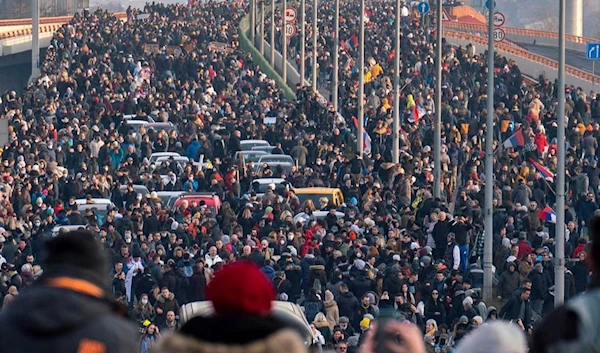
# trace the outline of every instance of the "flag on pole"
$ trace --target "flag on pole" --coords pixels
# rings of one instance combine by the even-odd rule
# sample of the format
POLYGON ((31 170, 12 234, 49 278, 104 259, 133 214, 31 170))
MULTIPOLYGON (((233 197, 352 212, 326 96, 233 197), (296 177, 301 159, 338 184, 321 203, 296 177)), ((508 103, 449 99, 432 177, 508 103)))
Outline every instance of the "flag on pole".
POLYGON ((354 48, 358 47, 359 43, 359 41, 356 35, 354 34, 352 34, 346 41, 345 43, 347 47, 354 48))
POLYGON ((427 114, 426 109, 420 105, 422 104, 415 104, 412 110, 411 115, 409 119, 410 122, 418 123, 421 118, 427 114))
POLYGON ((540 211, 539 216, 540 220, 545 221, 552 223, 556 223, 556 213, 550 206, 546 206, 543 210, 540 211))
POLYGON ((536 169, 538 173, 540 173, 544 179, 545 179, 552 182, 554 179, 554 175, 551 171, 541 164, 530 158, 530 161, 536 169))
POLYGON ((372 141, 370 135, 365 131, 363 131, 363 152, 367 154, 368 154, 371 152, 372 146, 372 141))
POLYGON ((521 147, 525 146, 525 138, 521 127, 520 127, 515 131, 516 132, 503 142, 503 147, 506 148, 517 147, 521 147))

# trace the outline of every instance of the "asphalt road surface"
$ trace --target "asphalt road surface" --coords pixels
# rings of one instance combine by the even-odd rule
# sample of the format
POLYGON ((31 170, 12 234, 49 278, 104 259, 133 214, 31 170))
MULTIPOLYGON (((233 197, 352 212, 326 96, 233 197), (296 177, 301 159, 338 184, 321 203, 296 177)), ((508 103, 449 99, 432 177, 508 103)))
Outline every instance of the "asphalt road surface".
MULTIPOLYGON (((585 54, 583 53, 572 51, 566 51, 566 64, 573 67, 592 73, 592 69, 593 65, 592 61, 587 59, 585 54)), ((542 46, 538 45, 524 44, 520 43, 518 44, 533 53, 558 61, 558 57, 559 55, 557 47, 542 46)), ((596 64, 596 69, 595 74, 600 76, 600 60, 596 64)))

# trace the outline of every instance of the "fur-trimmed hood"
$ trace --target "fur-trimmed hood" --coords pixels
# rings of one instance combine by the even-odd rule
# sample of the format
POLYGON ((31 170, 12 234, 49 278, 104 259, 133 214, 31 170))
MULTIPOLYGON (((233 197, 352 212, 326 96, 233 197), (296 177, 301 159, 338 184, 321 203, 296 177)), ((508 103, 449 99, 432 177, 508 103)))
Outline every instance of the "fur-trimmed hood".
POLYGON ((176 333, 164 336, 152 349, 150 353, 255 353, 303 353, 307 352, 307 348, 303 343, 300 337, 292 329, 283 329, 274 333, 263 339, 259 339, 245 344, 230 344, 202 341, 176 333))

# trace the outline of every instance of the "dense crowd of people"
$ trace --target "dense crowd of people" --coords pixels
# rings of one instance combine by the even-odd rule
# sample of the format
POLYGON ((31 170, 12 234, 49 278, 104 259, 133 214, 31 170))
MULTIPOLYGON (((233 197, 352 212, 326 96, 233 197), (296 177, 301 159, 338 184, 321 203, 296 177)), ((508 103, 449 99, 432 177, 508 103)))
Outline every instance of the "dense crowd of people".
MULTIPOLYGON (((442 169, 442 197, 433 198, 433 139, 435 34, 407 4, 402 11, 402 98, 401 163, 391 164, 391 121, 393 114, 394 9, 392 3, 369 3, 367 20, 366 129, 371 139, 370 154, 356 155, 357 64, 358 3, 342 2, 340 115, 318 104, 318 96, 307 87, 297 87, 297 101, 287 101, 281 90, 239 46, 238 23, 245 13, 238 3, 210 2, 192 6, 149 4, 142 9, 128 9, 126 22, 102 11, 77 15, 55 33, 41 67, 41 76, 19 93, 12 91, 1 95, 0 116, 9 120, 9 142, 2 148, 0 227, 2 311, 43 274, 44 242, 56 235, 57 226, 80 225, 98 236, 111 263, 111 291, 140 328, 140 352, 147 353, 163 333, 178 330, 180 305, 206 299, 205 290, 224 265, 242 260, 252 261, 268 277, 279 299, 300 304, 313 330, 314 344, 345 353, 363 345, 380 311, 392 310, 396 317, 413 323, 423 331, 427 350, 449 351, 480 326, 495 320, 510 320, 529 335, 536 321, 553 309, 554 264, 553 173, 556 168, 556 83, 541 77, 537 85, 526 84, 516 63, 497 55, 495 90, 496 145, 494 199, 494 231, 495 305, 481 301, 483 240, 483 154, 486 107, 486 54, 478 54, 475 47, 457 48, 443 42, 442 169), (287 170, 237 160, 242 140, 267 140, 277 153, 292 156, 296 164, 287 170), (157 195, 165 191, 212 192, 223 202, 219 209, 191 201, 172 207, 157 195), (301 202, 293 189, 307 187, 339 187, 345 200, 337 204, 328 198, 301 202), (250 187, 259 177, 284 178, 292 186, 281 190, 274 185, 259 197, 250 187), (176 152, 190 160, 180 166, 172 159, 156 163, 150 158, 156 152, 176 152), (126 115, 170 124, 134 130, 126 115), (106 210, 82 207, 80 200, 111 199, 106 210), (523 145, 500 146, 514 134, 523 134, 523 145), (135 190, 141 184, 148 189, 147 195, 135 190)), ((589 282, 588 222, 598 211, 600 171, 597 165, 600 107, 596 94, 567 86, 567 155, 568 205, 566 223, 568 265, 565 275, 567 300, 587 290, 589 282)), ((319 78, 324 82, 332 79, 332 6, 326 1, 319 9, 319 78)), ((293 40, 290 49, 295 56, 301 43, 293 40)), ((305 60, 310 69, 310 42, 305 60)))

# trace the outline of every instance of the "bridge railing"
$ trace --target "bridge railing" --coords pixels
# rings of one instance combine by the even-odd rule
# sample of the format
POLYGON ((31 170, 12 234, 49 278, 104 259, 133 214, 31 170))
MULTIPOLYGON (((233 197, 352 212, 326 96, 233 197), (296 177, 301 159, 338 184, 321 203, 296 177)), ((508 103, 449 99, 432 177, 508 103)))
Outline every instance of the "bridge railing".
MULTIPOLYGON (((556 32, 537 30, 520 28, 510 27, 501 27, 508 35, 513 35, 529 37, 554 39, 558 40, 558 33, 556 32)), ((487 31, 488 27, 486 24, 465 23, 449 21, 444 22, 444 26, 448 28, 477 31, 487 31)), ((589 42, 599 42, 600 39, 598 39, 587 37, 582 37, 566 34, 566 41, 581 44, 586 44, 589 42)))
MULTIPOLYGON (((24 28, 2 32, 2 27, 9 26, 31 26, 31 18, 27 19, 0 20, 0 40, 22 36, 32 35, 32 27, 24 28)), ((61 16, 57 17, 48 17, 40 18, 40 33, 54 32, 60 28, 64 24, 68 22, 72 19, 72 16, 61 16)), ((113 14, 120 19, 127 19, 127 14, 123 12, 113 14)))
MULTIPOLYGON (((523 49, 500 42, 495 44, 496 50, 500 50, 528 60, 533 61, 556 70, 558 69, 558 62, 549 58, 535 54, 523 49)), ((449 30, 444 30, 444 36, 449 37, 462 39, 487 46, 488 41, 486 37, 475 36, 467 33, 449 30)), ((571 75, 585 81, 594 83, 599 81, 599 79, 590 73, 571 66, 566 66, 565 70, 567 74, 571 75)))

